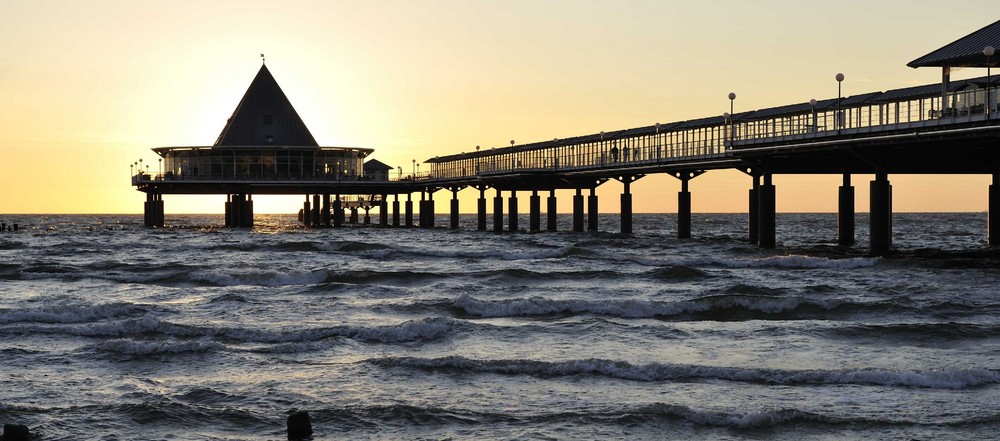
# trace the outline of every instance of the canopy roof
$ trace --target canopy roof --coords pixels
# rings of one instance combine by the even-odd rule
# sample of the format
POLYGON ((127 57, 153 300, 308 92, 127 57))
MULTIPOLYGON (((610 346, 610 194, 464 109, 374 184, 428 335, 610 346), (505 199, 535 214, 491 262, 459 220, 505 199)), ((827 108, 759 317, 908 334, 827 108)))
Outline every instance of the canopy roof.
MULTIPOLYGON (((985 46, 991 46, 1000 51, 1000 20, 965 36, 947 45, 906 64, 913 68, 932 66, 941 67, 987 67, 987 58, 983 53, 985 46)), ((990 65, 997 66, 1000 52, 990 57, 990 65)))
POLYGON ((281 89, 265 65, 262 66, 216 141, 214 146, 257 146, 264 145, 309 146, 318 147, 318 144, 281 89))

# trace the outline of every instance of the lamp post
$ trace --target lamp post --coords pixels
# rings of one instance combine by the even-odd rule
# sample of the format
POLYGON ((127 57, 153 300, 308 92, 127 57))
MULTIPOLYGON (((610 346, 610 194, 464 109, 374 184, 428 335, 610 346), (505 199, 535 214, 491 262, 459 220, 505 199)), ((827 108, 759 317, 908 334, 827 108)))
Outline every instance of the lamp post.
POLYGON ((990 94, 991 78, 991 58, 994 54, 995 50, 993 46, 988 45, 983 49, 983 53, 987 59, 987 81, 986 94, 985 107, 988 120, 989 120, 991 112, 990 94))
POLYGON ((731 147, 734 142, 735 138, 735 133, 733 129, 734 102, 737 96, 734 92, 730 92, 728 96, 731 105, 728 119, 729 126, 730 144, 731 147))
POLYGON ((729 131, 731 131, 731 127, 730 122, 731 114, 728 112, 724 112, 722 116, 723 116, 724 120, 724 127, 726 131, 724 134, 724 145, 731 146, 731 142, 729 134, 729 131))
POLYGON ((158 173, 162 178, 162 158, 158 158, 158 173))
POLYGON ((130 164, 130 177, 134 176, 134 164, 130 164))
POLYGON ((835 77, 835 78, 838 83, 838 91, 837 110, 837 114, 835 118, 837 129, 841 129, 844 124, 844 120, 841 107, 841 102, 842 90, 841 88, 842 82, 845 78, 844 74, 838 72, 835 77))
POLYGON ((413 159, 411 160, 412 164, 412 171, 414 179, 416 178, 416 164, 415 159, 413 159))
POLYGON ((401 180, 402 167, 400 166, 398 166, 398 176, 397 180, 401 180))
POLYGON ((816 132, 818 128, 817 125, 817 117, 815 109, 817 102, 815 99, 810 99, 809 103, 811 107, 811 112, 812 118, 810 132, 816 132))

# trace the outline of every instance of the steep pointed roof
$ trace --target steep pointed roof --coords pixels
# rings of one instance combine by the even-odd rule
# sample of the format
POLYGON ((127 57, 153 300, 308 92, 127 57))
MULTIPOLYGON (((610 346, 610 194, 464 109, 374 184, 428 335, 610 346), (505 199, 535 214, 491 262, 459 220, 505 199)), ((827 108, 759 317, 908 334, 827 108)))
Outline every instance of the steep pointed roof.
POLYGON ((252 146, 265 145, 302 146, 318 146, 318 144, 285 95, 265 65, 262 66, 216 141, 214 146, 252 146))
MULTIPOLYGON (((986 67, 987 58, 983 55, 983 49, 987 46, 992 46, 1000 51, 1000 21, 997 21, 930 53, 908 63, 909 67, 915 68, 928 66, 973 67, 986 67)), ((991 57, 990 64, 996 66, 1000 57, 996 55, 991 57)))

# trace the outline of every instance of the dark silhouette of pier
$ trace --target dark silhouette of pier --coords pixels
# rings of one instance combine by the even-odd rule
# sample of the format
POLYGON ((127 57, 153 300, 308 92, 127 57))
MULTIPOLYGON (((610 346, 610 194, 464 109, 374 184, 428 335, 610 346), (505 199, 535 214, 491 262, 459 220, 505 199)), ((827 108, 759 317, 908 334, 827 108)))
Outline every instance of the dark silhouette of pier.
POLYGON ((492 231, 501 231, 505 230, 518 231, 518 192, 529 192, 529 231, 541 231, 541 193, 546 193, 546 231, 556 231, 556 190, 574 189, 572 231, 598 230, 597 188, 613 180, 622 183, 620 232, 632 233, 632 183, 650 174, 668 174, 679 180, 677 237, 691 237, 691 180, 715 169, 737 169, 748 175, 748 240, 768 249, 776 245, 776 190, 772 177, 781 174, 835 174, 844 177, 839 190, 838 243, 847 247, 856 241, 853 175, 870 175, 870 254, 888 254, 892 244, 892 189, 889 176, 900 174, 988 174, 994 177, 989 196, 988 242, 1000 245, 1000 188, 1000 119, 996 86, 989 69, 998 63, 992 47, 1000 46, 1000 20, 910 63, 910 67, 942 67, 941 83, 825 99, 737 113, 730 111, 721 115, 526 144, 505 146, 429 158, 430 170, 405 175, 374 161, 361 163, 372 149, 318 146, 264 65, 213 147, 167 147, 154 149, 168 167, 154 175, 140 168, 132 184, 147 194, 146 226, 163 226, 163 194, 227 194, 226 226, 247 227, 253 224, 252 194, 306 194, 300 218, 308 226, 341 226, 348 210, 356 223, 359 211, 379 210, 379 226, 414 226, 413 195, 420 193, 417 226, 434 228, 435 192, 450 190, 450 228, 458 228, 459 190, 477 188, 477 228, 488 231, 487 191, 492 193, 492 231), (952 67, 987 68, 987 76, 955 81, 949 79, 952 67), (404 213, 400 213, 400 196, 406 196, 404 213))

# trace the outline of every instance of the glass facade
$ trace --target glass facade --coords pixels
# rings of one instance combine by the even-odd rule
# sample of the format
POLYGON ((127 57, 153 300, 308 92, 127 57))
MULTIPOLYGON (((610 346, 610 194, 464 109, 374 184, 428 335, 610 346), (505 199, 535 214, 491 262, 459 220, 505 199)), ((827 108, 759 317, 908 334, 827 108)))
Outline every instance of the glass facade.
POLYGON ((208 147, 202 148, 184 147, 157 149, 158 153, 164 158, 164 179, 226 179, 249 180, 355 180, 363 178, 363 160, 372 150, 353 148, 315 148, 299 149, 264 147, 242 148, 208 147))

